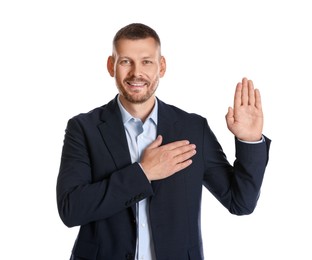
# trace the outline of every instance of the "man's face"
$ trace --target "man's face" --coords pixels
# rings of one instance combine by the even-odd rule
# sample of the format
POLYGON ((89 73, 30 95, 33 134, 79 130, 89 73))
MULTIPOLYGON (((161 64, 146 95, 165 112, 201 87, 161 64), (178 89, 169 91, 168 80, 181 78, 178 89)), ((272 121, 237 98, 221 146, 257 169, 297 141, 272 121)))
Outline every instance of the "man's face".
POLYGON ((112 77, 115 77, 116 84, 120 94, 125 101, 132 103, 143 103, 150 99, 154 94, 158 86, 159 80, 164 74, 166 68, 165 59, 160 54, 160 48, 153 38, 145 38, 147 39, 131 40, 125 39, 119 40, 115 49, 114 48, 113 56, 109 57, 107 66, 109 72, 112 77))

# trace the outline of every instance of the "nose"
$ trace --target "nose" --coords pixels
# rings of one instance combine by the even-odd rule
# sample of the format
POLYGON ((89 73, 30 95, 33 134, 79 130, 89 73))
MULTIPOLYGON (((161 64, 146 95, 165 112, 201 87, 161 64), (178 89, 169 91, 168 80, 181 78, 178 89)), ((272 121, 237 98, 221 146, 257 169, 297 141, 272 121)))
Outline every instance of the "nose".
POLYGON ((142 69, 142 65, 139 63, 135 63, 134 65, 133 63, 132 71, 132 75, 136 77, 142 77, 143 75, 142 69))

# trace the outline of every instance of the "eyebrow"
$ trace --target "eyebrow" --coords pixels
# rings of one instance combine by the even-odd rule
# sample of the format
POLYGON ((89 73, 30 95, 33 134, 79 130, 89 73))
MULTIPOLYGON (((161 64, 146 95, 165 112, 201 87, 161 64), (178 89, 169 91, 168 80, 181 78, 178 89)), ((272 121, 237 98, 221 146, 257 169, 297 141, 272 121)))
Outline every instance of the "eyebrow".
MULTIPOLYGON (((145 56, 139 59, 142 59, 140 60, 149 59, 154 59, 154 57, 150 56, 145 56)), ((127 59, 131 60, 133 59, 127 56, 120 56, 119 59, 127 59)))

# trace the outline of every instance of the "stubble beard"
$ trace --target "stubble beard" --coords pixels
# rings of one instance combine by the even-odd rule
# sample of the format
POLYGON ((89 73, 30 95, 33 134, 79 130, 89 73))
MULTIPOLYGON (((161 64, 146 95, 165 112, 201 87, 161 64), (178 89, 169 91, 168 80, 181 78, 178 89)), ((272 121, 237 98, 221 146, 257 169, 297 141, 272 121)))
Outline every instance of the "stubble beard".
POLYGON ((120 92, 127 101, 134 104, 140 104, 144 103, 152 97, 156 91, 158 87, 159 82, 158 80, 149 85, 147 91, 142 97, 139 92, 141 91, 137 91, 138 95, 134 94, 134 95, 127 92, 124 87, 119 85, 119 83, 117 86, 120 92))

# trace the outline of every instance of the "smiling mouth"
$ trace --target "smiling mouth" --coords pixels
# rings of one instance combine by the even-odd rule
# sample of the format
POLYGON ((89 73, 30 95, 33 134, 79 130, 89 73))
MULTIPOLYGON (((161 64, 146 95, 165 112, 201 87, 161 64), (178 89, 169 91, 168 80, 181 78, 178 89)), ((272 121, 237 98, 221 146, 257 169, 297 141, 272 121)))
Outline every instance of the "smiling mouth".
POLYGON ((138 88, 139 88, 143 87, 147 85, 147 82, 139 81, 141 82, 135 81, 136 82, 130 81, 126 81, 127 85, 131 87, 138 88))

